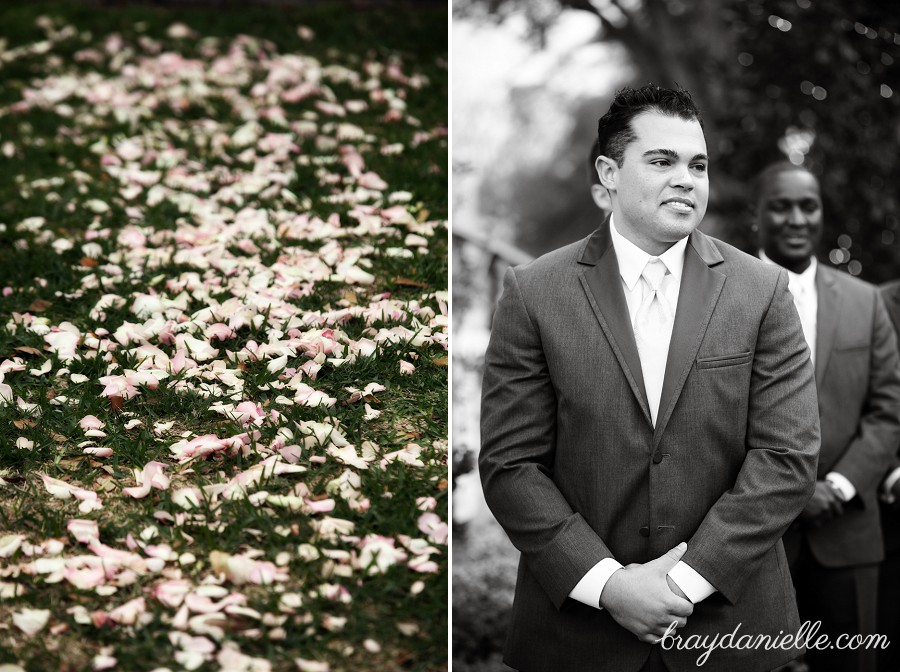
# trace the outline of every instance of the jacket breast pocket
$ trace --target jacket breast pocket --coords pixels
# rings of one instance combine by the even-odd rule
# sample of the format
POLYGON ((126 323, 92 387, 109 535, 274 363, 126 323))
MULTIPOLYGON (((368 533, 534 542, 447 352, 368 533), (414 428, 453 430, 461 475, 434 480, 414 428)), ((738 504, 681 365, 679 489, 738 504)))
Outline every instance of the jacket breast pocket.
POLYGON ((752 351, 743 353, 731 354, 718 356, 699 358, 696 361, 696 367, 701 370, 708 369, 713 369, 740 366, 751 362, 753 355, 752 351))
POLYGON ((834 352, 842 352, 865 351, 871 347, 871 342, 867 340, 862 341, 848 342, 841 343, 841 342, 836 343, 834 347, 834 352))

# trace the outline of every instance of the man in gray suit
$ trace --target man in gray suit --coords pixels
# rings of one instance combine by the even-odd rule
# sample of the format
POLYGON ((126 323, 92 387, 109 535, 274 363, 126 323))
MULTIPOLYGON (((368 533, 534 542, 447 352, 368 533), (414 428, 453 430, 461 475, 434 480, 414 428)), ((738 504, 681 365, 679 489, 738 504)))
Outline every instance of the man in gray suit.
MULTIPOLYGON (((783 539, 794 580, 801 619, 821 623, 820 632, 836 639, 842 634, 875 634, 879 562, 885 557, 879 520, 878 487, 900 441, 900 379, 896 337, 877 287, 817 262, 814 253, 822 234, 823 210, 818 179, 804 167, 784 161, 767 166, 755 180, 752 201, 761 258, 788 270, 789 284, 814 361, 822 439, 815 493, 783 539)), ((856 649, 812 650, 805 656, 812 672, 874 672, 878 655, 877 647, 856 649)))
POLYGON ((523 671, 592 670, 615 672, 696 670, 702 648, 718 638, 708 668, 744 672, 770 670, 796 656, 804 644, 778 638, 801 629, 781 536, 812 495, 820 440, 813 370, 784 272, 695 230, 707 209, 709 159, 699 113, 686 91, 647 87, 620 91, 598 125, 598 140, 604 149, 595 166, 610 197, 613 213, 590 237, 507 272, 486 357, 483 388, 481 476, 488 505, 522 555, 504 661, 523 671), (773 646, 736 642, 743 635, 780 642, 773 646))
MULTIPOLYGON (((900 668, 900 444, 894 454, 890 469, 881 486, 881 501, 880 510, 885 557, 879 568, 878 614, 877 627, 878 633, 889 638, 892 643, 888 648, 879 652, 878 672, 897 672, 900 668)), ((900 335, 900 280, 895 280, 881 286, 880 290, 896 334, 900 335)))

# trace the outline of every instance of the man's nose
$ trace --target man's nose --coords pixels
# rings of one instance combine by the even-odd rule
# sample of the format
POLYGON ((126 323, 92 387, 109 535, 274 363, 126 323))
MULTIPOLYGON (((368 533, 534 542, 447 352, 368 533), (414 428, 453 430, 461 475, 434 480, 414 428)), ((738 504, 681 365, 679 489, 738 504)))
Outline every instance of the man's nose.
POLYGON ((688 165, 677 165, 674 170, 672 175, 671 182, 672 186, 684 189, 690 192, 694 187, 694 181, 688 165))
POLYGON ((799 226, 806 224, 806 219, 802 211, 799 206, 791 207, 788 212, 788 216, 787 220, 788 224, 799 226))

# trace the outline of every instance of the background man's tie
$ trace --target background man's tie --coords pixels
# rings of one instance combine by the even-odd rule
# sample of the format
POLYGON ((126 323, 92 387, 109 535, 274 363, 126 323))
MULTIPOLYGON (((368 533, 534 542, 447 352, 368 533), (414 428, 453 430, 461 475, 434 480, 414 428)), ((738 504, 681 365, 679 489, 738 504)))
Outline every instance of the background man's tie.
POLYGON ((665 294, 665 289, 674 279, 662 261, 653 256, 647 263, 641 275, 644 284, 644 297, 635 317, 634 331, 650 408, 652 423, 656 424, 669 346, 674 322, 674 308, 665 294))

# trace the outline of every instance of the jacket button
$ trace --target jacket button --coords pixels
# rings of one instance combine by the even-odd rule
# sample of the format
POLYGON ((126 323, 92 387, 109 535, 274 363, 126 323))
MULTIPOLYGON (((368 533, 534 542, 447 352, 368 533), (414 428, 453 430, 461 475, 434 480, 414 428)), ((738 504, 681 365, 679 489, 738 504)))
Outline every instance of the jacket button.
POLYGON ((644 526, 639 529, 639 532, 640 536, 645 537, 645 538, 650 536, 650 530, 648 526, 644 526))
POLYGON ((663 454, 658 450, 656 451, 655 451, 652 458, 652 462, 655 464, 659 464, 663 459, 663 454))

